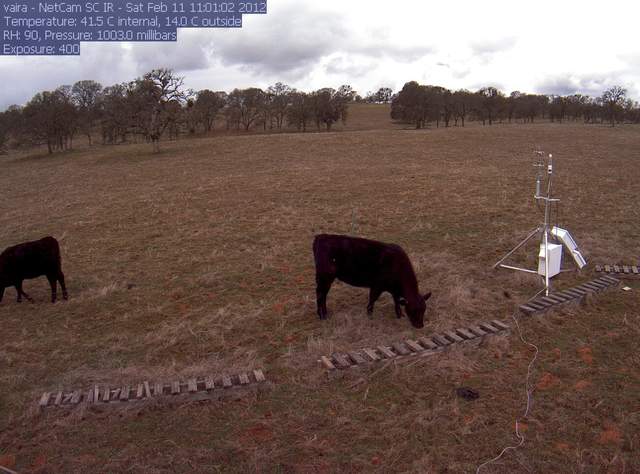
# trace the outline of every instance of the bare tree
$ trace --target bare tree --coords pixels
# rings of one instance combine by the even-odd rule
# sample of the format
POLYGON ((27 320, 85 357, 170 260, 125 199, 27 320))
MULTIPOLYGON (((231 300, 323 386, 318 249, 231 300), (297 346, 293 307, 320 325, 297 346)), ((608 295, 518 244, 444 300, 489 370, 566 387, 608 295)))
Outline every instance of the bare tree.
POLYGON ((227 103, 227 94, 224 92, 216 92, 206 89, 197 93, 197 98, 194 105, 196 117, 196 119, 203 127, 205 132, 210 132, 214 129, 216 117, 225 106, 227 103))
POLYGON ((457 126, 459 119, 462 127, 464 127, 466 118, 469 114, 473 106, 474 98, 473 93, 467 90, 462 89, 453 93, 451 98, 453 107, 453 111, 454 125, 457 126))
POLYGON ((299 131, 306 132, 307 125, 313 116, 313 99, 308 94, 294 90, 291 94, 291 105, 287 113, 287 123, 291 126, 295 126, 299 131))
POLYGON ((266 95, 260 88, 249 88, 244 90, 236 89, 229 94, 228 99, 228 107, 230 110, 230 114, 236 118, 238 126, 241 124, 244 128, 246 132, 262 118, 266 95))
POLYGON ((175 76, 171 69, 155 69, 135 81, 135 87, 134 91, 137 107, 137 116, 135 124, 152 144, 154 152, 159 152, 159 141, 167 127, 174 121, 175 104, 181 105, 186 99, 186 92, 183 87, 184 78, 175 76))
POLYGON ((478 91, 479 100, 478 107, 484 126, 486 120, 488 120, 490 126, 498 117, 499 113, 503 103, 504 95, 494 87, 484 87, 478 91))
POLYGON ((95 126, 95 122, 99 117, 100 110, 99 105, 100 94, 102 90, 102 85, 95 81, 91 80, 84 80, 75 83, 71 89, 73 100, 78 109, 81 129, 88 138, 90 146, 92 143, 92 132, 95 126))
POLYGON ((627 91, 623 88, 619 86, 613 86, 613 87, 605 91, 602 96, 602 102, 607 110, 610 122, 612 127, 615 126, 616 119, 622 110, 624 103, 627 91))
POLYGON ((35 144, 45 143, 50 154, 56 149, 70 149, 77 124, 77 111, 71 99, 70 86, 62 86, 52 92, 46 91, 35 95, 22 111, 25 121, 25 132, 35 144))
POLYGON ((288 112, 292 104, 292 97, 293 89, 289 86, 278 81, 275 85, 271 86, 267 89, 267 93, 270 99, 271 113, 275 120, 277 129, 281 129, 288 112))

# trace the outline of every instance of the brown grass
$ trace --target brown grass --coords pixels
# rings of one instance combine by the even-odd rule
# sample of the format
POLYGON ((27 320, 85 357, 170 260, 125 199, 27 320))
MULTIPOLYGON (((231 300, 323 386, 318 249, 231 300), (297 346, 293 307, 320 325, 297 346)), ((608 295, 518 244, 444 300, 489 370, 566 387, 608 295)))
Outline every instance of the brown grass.
MULTIPOLYGON (((533 202, 532 151, 537 144, 556 156, 556 190, 563 200, 559 222, 570 229, 591 262, 639 262, 637 193, 640 189, 640 129, 559 124, 509 125, 413 131, 388 122, 385 107, 355 108, 349 128, 331 133, 225 136, 164 143, 161 155, 153 155, 148 145, 97 147, 56 155, 8 156, 1 161, 0 247, 50 234, 60 239, 71 300, 49 305, 46 280, 27 281, 25 288, 37 303, 17 305, 14 289, 7 289, 0 307, 0 456, 14 457, 16 470, 48 472, 425 472, 469 472, 516 440, 512 426, 524 407, 524 376, 532 352, 514 336, 408 363, 389 365, 327 381, 315 361, 323 353, 396 341, 481 320, 507 317, 539 287, 534 277, 491 269, 491 265, 539 223, 533 202), (414 262, 422 291, 432 291, 425 331, 415 332, 404 318, 396 321, 389 295, 381 297, 372 319, 366 318, 366 291, 337 283, 329 294, 330 320, 322 323, 316 317, 311 239, 319 231, 351 233, 355 215, 355 234, 402 244, 414 262), (121 383, 242 370, 262 366, 274 384, 272 391, 239 400, 179 406, 149 405, 134 411, 31 412, 34 402, 45 389, 84 387, 97 382, 121 383), (464 385, 481 392, 475 403, 456 398, 455 388, 464 385)), ((532 383, 539 387, 527 425, 525 446, 483 472, 638 472, 640 363, 636 340, 640 332, 638 281, 630 293, 611 291, 582 306, 568 306, 543 317, 521 320, 526 336, 542 349, 532 383)), ((557 277, 555 284, 564 288, 594 276, 590 269, 557 277)), ((519 259, 532 262, 530 247, 519 259)))

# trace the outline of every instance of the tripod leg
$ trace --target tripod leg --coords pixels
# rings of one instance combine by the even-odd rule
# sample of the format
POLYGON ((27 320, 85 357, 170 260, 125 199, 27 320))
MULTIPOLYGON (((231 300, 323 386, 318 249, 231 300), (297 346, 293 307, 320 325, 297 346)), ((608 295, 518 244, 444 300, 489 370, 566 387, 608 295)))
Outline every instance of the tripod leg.
POLYGON ((510 251, 500 260, 493 266, 494 270, 496 268, 504 261, 519 249, 523 246, 541 230, 540 226, 539 228, 534 229, 526 238, 510 251))

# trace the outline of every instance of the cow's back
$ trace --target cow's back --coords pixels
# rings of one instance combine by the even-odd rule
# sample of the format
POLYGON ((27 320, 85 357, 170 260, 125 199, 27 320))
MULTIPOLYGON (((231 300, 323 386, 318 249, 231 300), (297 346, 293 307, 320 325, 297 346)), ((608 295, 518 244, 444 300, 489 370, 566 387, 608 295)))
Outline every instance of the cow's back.
POLYGON ((404 252, 399 246, 362 238, 339 235, 321 234, 315 237, 313 246, 317 270, 331 272, 340 280, 350 285, 362 287, 371 287, 383 281, 392 286, 396 277, 394 267, 397 266, 398 260, 404 261, 404 252))
POLYGON ((0 259, 3 260, 3 271, 16 277, 20 277, 25 279, 38 277, 44 274, 57 272, 60 267, 60 257, 59 244, 55 238, 49 236, 39 240, 23 243, 8 248, 0 255, 0 259))

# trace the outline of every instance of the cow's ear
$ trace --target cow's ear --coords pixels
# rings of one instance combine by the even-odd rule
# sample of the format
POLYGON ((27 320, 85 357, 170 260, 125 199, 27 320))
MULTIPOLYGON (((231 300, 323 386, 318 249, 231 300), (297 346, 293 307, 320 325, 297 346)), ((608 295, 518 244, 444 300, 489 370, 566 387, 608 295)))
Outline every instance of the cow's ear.
POLYGON ((403 306, 405 306, 407 305, 407 301, 404 297, 400 297, 398 300, 398 303, 403 306))
POLYGON ((427 301, 431 296, 431 292, 426 293, 423 297, 424 301, 427 301))

